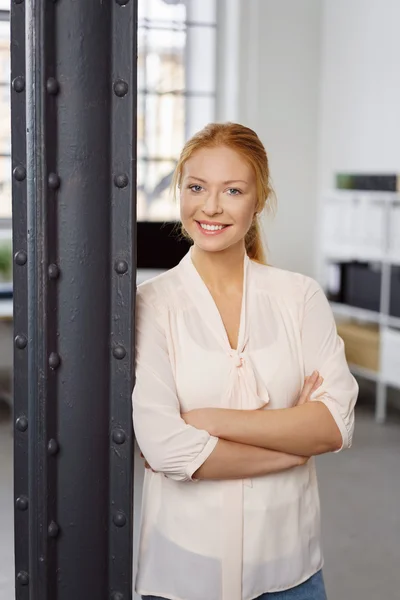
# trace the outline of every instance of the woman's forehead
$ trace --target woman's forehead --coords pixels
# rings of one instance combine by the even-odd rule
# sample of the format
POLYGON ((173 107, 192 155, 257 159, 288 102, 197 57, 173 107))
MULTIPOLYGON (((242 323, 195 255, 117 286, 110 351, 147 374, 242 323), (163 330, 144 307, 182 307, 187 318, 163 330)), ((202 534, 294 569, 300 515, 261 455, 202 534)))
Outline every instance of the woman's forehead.
POLYGON ((191 177, 205 180, 203 181, 215 180, 226 182, 242 180, 249 183, 252 178, 252 169, 245 159, 237 152, 227 147, 216 147, 214 148, 204 148, 195 152, 185 163, 183 169, 183 175, 186 177, 191 177))

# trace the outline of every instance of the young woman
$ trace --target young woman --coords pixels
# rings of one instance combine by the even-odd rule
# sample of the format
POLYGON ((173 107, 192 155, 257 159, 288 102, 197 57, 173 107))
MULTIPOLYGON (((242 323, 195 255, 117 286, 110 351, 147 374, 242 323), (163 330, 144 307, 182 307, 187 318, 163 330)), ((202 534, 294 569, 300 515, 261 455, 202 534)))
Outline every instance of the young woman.
POLYGON ((322 574, 319 503, 314 456, 351 446, 358 387, 346 364, 344 352, 328 302, 317 282, 305 276, 266 266, 257 218, 270 200, 269 168, 265 149, 255 133, 242 125, 211 124, 186 143, 176 169, 175 185, 179 189, 182 227, 194 244, 177 267, 137 287, 137 348, 136 381, 133 393, 133 418, 137 441, 147 462, 143 494, 141 535, 136 590, 143 598, 179 600, 322 600, 326 598, 322 574))

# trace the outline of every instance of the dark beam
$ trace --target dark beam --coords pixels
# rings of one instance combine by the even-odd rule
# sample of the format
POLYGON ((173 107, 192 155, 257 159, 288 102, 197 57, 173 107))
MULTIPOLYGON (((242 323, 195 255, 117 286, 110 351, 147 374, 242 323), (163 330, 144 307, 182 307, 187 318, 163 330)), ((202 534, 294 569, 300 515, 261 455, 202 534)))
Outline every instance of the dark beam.
POLYGON ((132 585, 133 436, 131 414, 134 356, 134 305, 136 270, 135 234, 136 134, 136 56, 137 0, 112 0, 105 2, 44 2, 40 0, 14 0, 12 7, 12 44, 13 228, 15 257, 14 302, 16 346, 15 351, 15 543, 17 600, 131 600, 132 585))

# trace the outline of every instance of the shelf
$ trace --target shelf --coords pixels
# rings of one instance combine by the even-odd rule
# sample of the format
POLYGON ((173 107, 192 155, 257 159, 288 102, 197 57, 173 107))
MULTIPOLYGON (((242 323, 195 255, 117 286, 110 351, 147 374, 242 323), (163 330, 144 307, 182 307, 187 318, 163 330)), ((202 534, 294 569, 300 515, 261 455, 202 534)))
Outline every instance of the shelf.
POLYGON ((362 377, 369 380, 376 382, 378 382, 381 380, 381 376, 379 372, 373 371, 373 370, 358 366, 359 365, 349 364, 349 367, 353 375, 362 377))
POLYGON ((377 383, 381 383, 387 386, 390 386, 396 389, 400 389, 399 383, 390 378, 386 377, 383 373, 374 371, 360 366, 349 363, 350 370, 354 376, 363 378, 377 383))
MULTIPOLYGON (((380 300, 379 310, 368 310, 336 302, 331 302, 331 307, 337 322, 345 320, 361 324, 371 324, 378 328, 379 340, 379 368, 377 372, 354 364, 348 364, 353 374, 377 383, 376 408, 376 420, 381 423, 386 419, 387 389, 396 380, 396 387, 400 388, 400 380, 397 376, 400 366, 400 362, 396 362, 400 349, 400 342, 395 350, 385 351, 385 340, 400 339, 400 317, 388 316, 393 294, 391 288, 395 283, 396 271, 400 264, 400 245, 398 241, 400 228, 400 193, 395 192, 331 189, 323 194, 322 226, 319 241, 321 249, 321 279, 330 282, 331 289, 339 289, 342 284, 340 268, 332 268, 333 263, 366 263, 375 264, 381 273, 380 282, 376 281, 374 289, 375 294, 380 300), (391 370, 388 375, 389 362, 391 370)), ((370 288, 357 291, 368 297, 370 288)), ((363 361, 355 355, 356 360, 363 361)))
POLYGON ((400 318, 392 316, 385 315, 381 313, 344 304, 335 302, 330 302, 331 307, 334 314, 335 315, 349 318, 364 322, 373 323, 384 326, 400 328, 400 318))
POLYGON ((347 189, 335 188, 324 192, 323 196, 325 201, 329 202, 355 200, 353 199, 359 200, 360 199, 374 202, 379 201, 383 202, 396 203, 400 202, 400 193, 395 191, 373 190, 365 190, 347 189))
POLYGON ((381 324, 385 326, 392 327, 397 329, 400 328, 400 318, 398 317, 394 317, 385 315, 381 315, 381 324))
POLYGON ((377 263, 388 264, 394 266, 400 266, 400 257, 395 255, 388 256, 378 255, 369 255, 360 253, 348 252, 343 252, 343 253, 326 250, 324 252, 324 259, 329 262, 339 263, 342 262, 352 262, 373 263, 377 263))
POLYGON ((373 323, 380 324, 382 315, 378 312, 368 310, 348 305, 335 302, 330 302, 331 307, 335 315, 340 316, 351 318, 367 322, 373 323))

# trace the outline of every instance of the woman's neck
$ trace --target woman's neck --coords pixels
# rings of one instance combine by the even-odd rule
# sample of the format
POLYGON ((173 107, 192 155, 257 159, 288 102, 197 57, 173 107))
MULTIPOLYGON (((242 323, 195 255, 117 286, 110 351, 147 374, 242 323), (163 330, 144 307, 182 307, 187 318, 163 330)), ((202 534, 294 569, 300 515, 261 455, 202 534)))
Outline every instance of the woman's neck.
POLYGON ((191 251, 192 262, 208 288, 216 294, 220 294, 231 291, 242 291, 244 272, 244 259, 246 251, 244 245, 235 246, 219 252, 213 252, 205 251, 194 245, 191 251))

